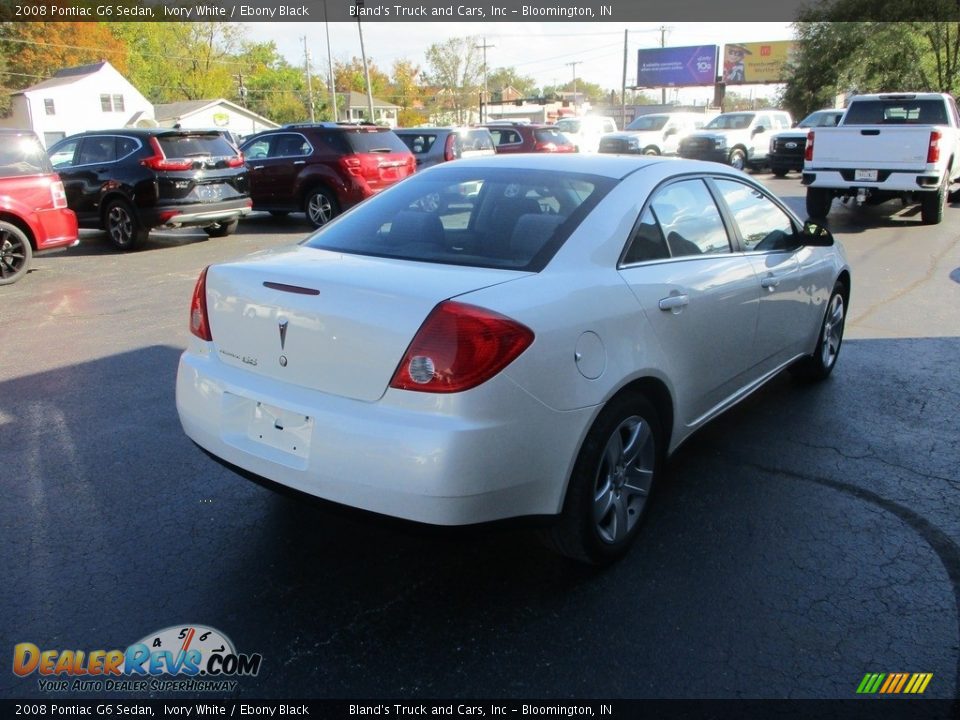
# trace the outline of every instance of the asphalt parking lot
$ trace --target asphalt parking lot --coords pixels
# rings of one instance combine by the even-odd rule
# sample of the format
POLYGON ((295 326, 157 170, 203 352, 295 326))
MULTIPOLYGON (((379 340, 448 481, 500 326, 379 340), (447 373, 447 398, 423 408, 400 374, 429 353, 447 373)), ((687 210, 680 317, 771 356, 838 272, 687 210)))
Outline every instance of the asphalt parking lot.
MULTIPOLYGON (((121 648, 169 625, 202 624, 223 630, 240 650, 264 655, 259 675, 241 680, 235 698, 360 697, 708 698, 851 698, 866 672, 932 672, 925 698, 953 698, 960 687, 960 275, 960 204, 947 209, 946 223, 926 228, 908 208, 892 218, 891 203, 880 208, 834 209, 830 225, 846 247, 853 269, 853 291, 845 343, 832 380, 811 388, 781 377, 685 443, 669 465, 638 544, 623 562, 602 572, 579 569, 541 549, 523 527, 509 525, 442 531, 283 496, 239 478, 208 459, 181 432, 173 400, 177 359, 187 340, 187 306, 197 273, 207 264, 297 240, 308 232, 302 216, 249 218, 234 237, 209 241, 201 231, 153 233, 141 251, 118 255, 100 233, 84 233, 82 246, 36 258, 33 273, 0 291, 0 529, 4 581, 0 585, 0 653, 24 641, 46 648, 121 648)), ((23 679, 0 670, 0 697, 45 697, 34 676, 23 679)), ((803 214, 802 190, 795 175, 782 181, 763 174, 762 180, 803 214)))

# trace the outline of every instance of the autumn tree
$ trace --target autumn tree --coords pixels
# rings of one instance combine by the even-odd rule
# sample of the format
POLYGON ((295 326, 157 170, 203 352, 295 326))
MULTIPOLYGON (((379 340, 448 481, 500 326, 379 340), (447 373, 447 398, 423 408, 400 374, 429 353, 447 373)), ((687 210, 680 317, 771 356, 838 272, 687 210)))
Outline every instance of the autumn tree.
POLYGON ((425 52, 428 69, 425 78, 427 84, 432 85, 436 92, 435 103, 454 123, 463 124, 470 121, 470 108, 479 104, 478 93, 482 86, 482 64, 477 46, 477 39, 472 37, 451 38, 444 42, 432 44, 425 52))
MULTIPOLYGON (((349 62, 334 60, 334 71, 335 85, 337 92, 347 92, 351 91, 366 94, 366 82, 362 58, 354 57, 349 62)), ((382 99, 389 93, 390 79, 388 75, 377 67, 373 60, 368 57, 367 62, 370 77, 371 93, 374 97, 382 99)))
POLYGON ((8 22, 0 24, 0 50, 6 63, 7 83, 10 88, 21 89, 52 76, 61 69, 107 60, 124 75, 128 68, 126 45, 117 43, 107 24, 91 22, 41 22, 19 23, 8 22))
POLYGON ((508 88, 513 88, 523 97, 528 97, 536 94, 536 82, 534 78, 520 74, 513 68, 500 67, 487 75, 487 88, 493 98, 508 88))

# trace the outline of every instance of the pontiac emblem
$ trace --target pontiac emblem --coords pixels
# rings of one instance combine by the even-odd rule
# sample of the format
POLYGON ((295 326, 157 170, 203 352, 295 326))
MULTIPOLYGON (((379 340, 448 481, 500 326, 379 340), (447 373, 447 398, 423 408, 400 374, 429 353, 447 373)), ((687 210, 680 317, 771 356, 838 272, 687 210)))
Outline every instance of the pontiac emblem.
POLYGON ((281 348, 282 350, 285 349, 285 342, 288 326, 288 320, 282 318, 279 323, 279 329, 281 348))

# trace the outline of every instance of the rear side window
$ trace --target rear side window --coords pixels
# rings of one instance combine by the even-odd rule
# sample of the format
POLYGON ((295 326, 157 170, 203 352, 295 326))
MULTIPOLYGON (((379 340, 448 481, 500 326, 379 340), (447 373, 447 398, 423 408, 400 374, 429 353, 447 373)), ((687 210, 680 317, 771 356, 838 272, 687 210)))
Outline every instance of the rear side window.
POLYGON ((716 179, 715 183, 730 210, 739 231, 746 251, 782 251, 794 248, 795 229, 789 216, 772 201, 757 189, 736 181, 716 179))
POLYGON ((9 136, 3 138, 4 142, 0 146, 0 177, 24 176, 51 173, 55 171, 46 152, 35 137, 27 135, 9 136))
POLYGON ((90 136, 83 139, 80 146, 79 155, 76 161, 78 165, 87 165, 112 162, 116 161, 116 139, 112 136, 90 136))
POLYGON ((515 144, 519 144, 522 143, 522 138, 516 130, 510 129, 497 129, 491 128, 490 132, 495 142, 496 146, 515 144))
POLYGON ((223 157, 236 155, 236 150, 219 134, 213 133, 209 134, 186 134, 158 135, 157 139, 162 149, 164 155, 169 158, 214 157, 223 157))
POLYGON ((543 143, 566 144, 569 142, 567 138, 561 132, 554 128, 534 129, 534 135, 537 142, 543 143))
POLYGON ((415 175, 370 202, 363 203, 340 217, 304 242, 308 247, 361 255, 370 255, 422 262, 533 271, 540 271, 603 196, 615 185, 615 180, 587 175, 502 168, 444 168, 425 175, 415 175))
POLYGON ((420 134, 414 135, 404 134, 399 136, 402 141, 408 148, 412 152, 416 155, 421 155, 429 152, 438 137, 434 134, 420 134))
POLYGON ((398 136, 391 131, 375 131, 360 130, 343 132, 346 141, 353 153, 409 153, 408 147, 402 142, 398 136))
POLYGON ((475 129, 466 131, 461 133, 461 141, 464 150, 495 150, 493 138, 488 130, 475 129))
POLYGON ((720 254, 730 252, 730 242, 723 222, 712 196, 701 179, 674 182, 658 191, 650 205, 664 235, 672 257, 696 256, 704 254, 720 254))
POLYGON ((946 105, 942 99, 878 99, 856 101, 852 102, 843 120, 843 125, 902 124, 906 123, 921 124, 947 124, 946 105))

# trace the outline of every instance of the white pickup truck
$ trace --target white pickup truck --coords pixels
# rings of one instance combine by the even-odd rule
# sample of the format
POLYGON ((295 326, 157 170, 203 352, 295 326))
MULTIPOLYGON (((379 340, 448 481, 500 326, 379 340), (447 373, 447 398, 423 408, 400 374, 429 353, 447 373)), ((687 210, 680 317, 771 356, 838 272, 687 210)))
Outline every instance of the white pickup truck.
POLYGON ((840 197, 849 202, 876 204, 899 196, 906 202, 919 201, 922 221, 927 225, 941 222, 952 184, 960 178, 960 117, 955 101, 950 95, 937 93, 855 95, 838 127, 812 129, 807 136, 802 182, 807 187, 806 208, 811 218, 820 219, 827 217, 834 197, 840 197))

